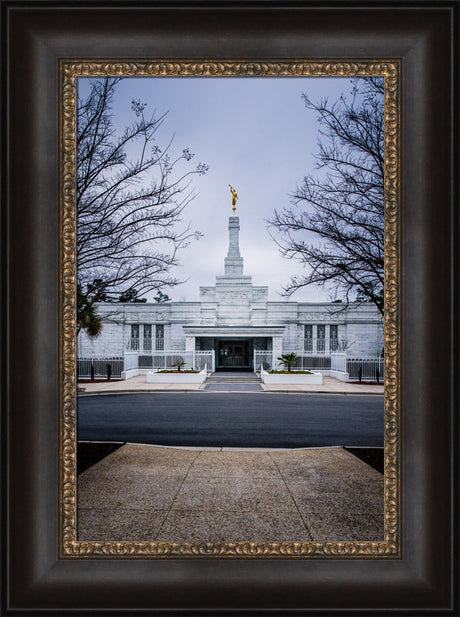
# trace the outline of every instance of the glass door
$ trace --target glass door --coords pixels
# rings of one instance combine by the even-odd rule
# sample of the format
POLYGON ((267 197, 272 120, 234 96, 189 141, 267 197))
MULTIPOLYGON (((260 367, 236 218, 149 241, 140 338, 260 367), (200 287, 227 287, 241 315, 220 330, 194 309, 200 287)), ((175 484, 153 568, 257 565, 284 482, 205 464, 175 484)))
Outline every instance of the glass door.
POLYGON ((219 341, 218 354, 218 368, 237 369, 249 368, 249 348, 248 341, 219 341))

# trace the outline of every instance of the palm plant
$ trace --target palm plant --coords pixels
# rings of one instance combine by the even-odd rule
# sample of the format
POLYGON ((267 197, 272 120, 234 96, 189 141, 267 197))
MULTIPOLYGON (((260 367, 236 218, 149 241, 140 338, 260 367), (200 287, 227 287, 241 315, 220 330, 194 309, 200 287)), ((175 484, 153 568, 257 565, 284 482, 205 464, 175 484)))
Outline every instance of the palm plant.
POLYGON ((173 367, 177 367, 178 372, 182 371, 181 370, 181 366, 182 367, 187 363, 184 361, 179 361, 171 365, 173 367))
POLYGON ((284 366, 288 370, 286 371, 291 372, 291 365, 295 364, 300 358, 296 353, 293 352, 281 355, 278 359, 284 366))

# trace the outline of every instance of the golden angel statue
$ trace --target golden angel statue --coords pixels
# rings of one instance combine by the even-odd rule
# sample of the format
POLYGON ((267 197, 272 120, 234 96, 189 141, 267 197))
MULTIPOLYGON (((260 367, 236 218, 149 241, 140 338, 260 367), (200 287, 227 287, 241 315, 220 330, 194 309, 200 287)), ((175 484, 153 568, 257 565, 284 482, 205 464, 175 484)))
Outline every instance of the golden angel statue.
POLYGON ((232 207, 233 211, 236 211, 236 201, 238 198, 237 191, 230 185, 229 185, 232 195, 232 207))

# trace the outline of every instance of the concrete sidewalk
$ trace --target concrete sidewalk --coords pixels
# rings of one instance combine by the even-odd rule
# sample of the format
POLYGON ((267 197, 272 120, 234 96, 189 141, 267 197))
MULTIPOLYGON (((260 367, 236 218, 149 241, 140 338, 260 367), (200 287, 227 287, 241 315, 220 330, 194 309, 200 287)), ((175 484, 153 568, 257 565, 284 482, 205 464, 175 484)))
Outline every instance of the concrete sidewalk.
MULTIPOLYGON (((112 381, 107 381, 95 383, 82 383, 78 386, 83 390, 82 394, 94 394, 134 392, 191 392, 204 390, 205 384, 154 384, 146 383, 146 376, 137 376, 128 380, 112 381)), ((374 394, 383 395, 384 391, 384 385, 379 385, 355 384, 343 382, 331 377, 323 377, 323 385, 283 385, 261 384, 262 392, 292 393, 316 393, 339 394, 374 394)))
POLYGON ((186 542, 257 541, 263 542, 314 541, 367 541, 382 540, 384 536, 384 476, 350 453, 339 447, 298 450, 233 450, 229 448, 189 449, 126 444, 78 476, 78 539, 92 541, 153 541, 186 542))

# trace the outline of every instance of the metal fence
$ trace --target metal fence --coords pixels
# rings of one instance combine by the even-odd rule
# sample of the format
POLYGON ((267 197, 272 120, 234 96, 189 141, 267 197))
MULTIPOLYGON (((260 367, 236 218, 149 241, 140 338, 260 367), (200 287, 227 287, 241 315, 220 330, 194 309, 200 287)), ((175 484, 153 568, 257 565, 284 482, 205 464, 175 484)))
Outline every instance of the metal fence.
MULTIPOLYGON (((215 355, 213 350, 207 351, 153 351, 149 353, 139 353, 129 352, 125 354, 125 358, 119 357, 109 357, 77 358, 77 378, 107 378, 107 365, 110 365, 111 378, 120 378, 123 370, 136 369, 168 369, 178 362, 185 362, 183 368, 188 369, 203 370, 206 365, 208 370, 214 372, 215 368, 215 355)), ((383 383, 384 377, 384 358, 346 358, 346 370, 351 381, 379 381, 383 383)), ((291 368, 301 370, 331 370, 337 367, 331 365, 331 356, 323 355, 308 355, 297 353, 299 359, 291 368)), ((273 352, 269 350, 254 351, 254 370, 260 370, 261 364, 265 370, 271 370, 273 366, 273 352)))
POLYGON ((154 351, 150 353, 139 353, 138 360, 138 368, 154 370, 163 369, 170 369, 179 362, 185 363, 181 368, 187 370, 187 369, 202 370, 207 366, 208 370, 215 371, 215 365, 214 350, 208 351, 154 351))
POLYGON ((354 381, 376 381, 383 382, 384 378, 384 358, 347 358, 347 371, 349 374, 349 380, 354 381))
POLYGON ((93 358, 77 358, 77 378, 107 378, 108 372, 108 365, 110 365, 110 370, 111 378, 120 378, 124 365, 124 361, 122 357, 97 357, 93 358))
MULTIPOLYGON (((383 383, 384 377, 384 358, 346 358, 346 354, 340 352, 327 355, 307 354, 300 352, 295 352, 298 357, 297 361, 291 365, 291 370, 304 370, 329 371, 334 370, 349 373, 349 380, 354 381, 378 381, 383 383)), ((254 364, 255 370, 260 370, 261 364, 265 370, 271 370, 273 368, 273 355, 272 351, 254 351, 254 364)), ((276 357, 275 361, 276 369, 282 365, 276 357)))
POLYGON ((331 357, 328 355, 318 355, 304 354, 298 353, 299 359, 293 366, 294 369, 301 370, 331 370, 331 357))
MULTIPOLYGON (((305 354, 301 352, 295 352, 298 357, 297 361, 291 364, 291 370, 331 370, 331 357, 328 355, 319 355, 305 354)), ((260 370, 261 364, 265 370, 269 370, 283 366, 276 356, 275 361, 275 368, 273 365, 273 352, 269 350, 254 351, 254 364, 255 370, 260 370)))

